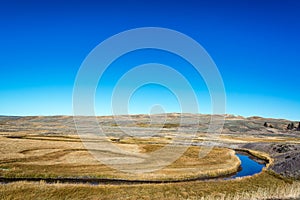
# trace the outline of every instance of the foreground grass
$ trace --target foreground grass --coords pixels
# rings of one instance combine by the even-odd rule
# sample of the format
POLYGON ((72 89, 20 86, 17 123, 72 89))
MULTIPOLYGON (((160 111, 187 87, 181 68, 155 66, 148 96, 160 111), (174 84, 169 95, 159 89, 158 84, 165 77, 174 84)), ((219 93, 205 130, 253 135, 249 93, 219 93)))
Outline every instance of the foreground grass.
POLYGON ((48 184, 41 182, 37 183, 19 182, 4 185, 0 185, 0 198, 5 200, 14 199, 85 199, 89 200, 106 199, 129 199, 133 200, 138 199, 218 199, 245 199, 249 200, 254 199, 266 199, 275 198, 279 199, 300 197, 300 183, 282 179, 265 172, 254 176, 240 179, 223 181, 203 181, 187 182, 163 184, 123 185, 105 185, 95 186, 80 184, 48 184))

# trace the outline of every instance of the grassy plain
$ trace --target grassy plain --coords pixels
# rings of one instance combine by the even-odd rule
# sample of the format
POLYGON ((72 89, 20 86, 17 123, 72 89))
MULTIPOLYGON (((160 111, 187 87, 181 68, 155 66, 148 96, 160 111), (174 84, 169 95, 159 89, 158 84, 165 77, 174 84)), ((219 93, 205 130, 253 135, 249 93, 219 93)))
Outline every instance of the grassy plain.
MULTIPOLYGON (((118 171, 98 162, 86 149, 76 132, 72 117, 64 116, 42 117, 0 117, 0 178, 36 177, 41 178, 93 178, 139 180, 180 180, 181 182, 172 183, 132 184, 102 184, 98 185, 59 183, 49 184, 43 181, 39 182, 30 182, 24 181, 0 184, 0 199, 89 199, 93 200, 101 199, 221 199, 297 199, 300 195, 300 182, 296 175, 299 157, 300 138, 298 132, 285 130, 285 125, 290 122, 286 120, 265 119, 257 117, 247 118, 227 116, 222 134, 217 137, 207 137, 204 131, 209 121, 209 116, 201 116, 201 124, 184 125, 183 132, 178 132, 179 122, 176 114, 171 114, 164 125, 160 124, 149 125, 147 116, 138 115, 132 116, 134 120, 129 122, 125 119, 117 124, 111 117, 100 117, 99 121, 111 142, 122 149, 142 153, 149 153, 155 151, 171 141, 178 134, 183 135, 188 134, 189 128, 195 128, 199 129, 193 141, 193 145, 177 160, 170 165, 153 173, 138 175, 118 171), (230 147, 244 150, 260 158, 269 160, 267 167, 259 174, 249 177, 226 180, 219 179, 202 181, 198 180, 188 181, 190 179, 205 177, 213 177, 228 174, 237 171, 240 162, 230 147), (209 142, 215 146, 209 154, 201 159, 198 155, 201 150, 200 144, 204 141, 209 142), (144 134, 137 138, 126 136, 120 131, 120 127, 132 128, 144 134), (271 124, 274 128, 262 127, 265 121, 271 124), (277 170, 284 175, 290 175, 291 178, 284 177, 275 171, 277 170), (150 138, 146 135, 153 132, 157 133, 150 138)), ((187 119, 195 116, 185 115, 187 119)), ((116 152, 107 152, 114 156, 116 152)))
POLYGON ((181 199, 192 199, 196 200, 203 199, 213 200, 217 199, 224 200, 232 199, 237 200, 266 199, 274 199, 297 198, 300 194, 300 183, 279 178, 264 171, 263 173, 249 177, 240 179, 223 181, 201 181, 158 184, 117 185, 102 185, 94 186, 83 184, 47 184, 43 182, 36 183, 22 182, 18 182, 4 185, 0 185, 0 198, 4 200, 17 199, 46 199, 50 200, 63 199, 68 199, 72 200, 81 199, 93 200, 104 199, 128 199, 132 200, 145 199, 166 199, 170 200, 181 199))
MULTIPOLYGON (((137 180, 176 180, 206 177, 212 177, 229 174, 236 172, 240 164, 239 160, 235 155, 233 150, 225 148, 214 148, 208 155, 203 158, 198 157, 201 148, 196 146, 190 147, 187 150, 180 158, 170 165, 153 173, 135 174, 123 173, 97 161, 84 147, 79 138, 74 136, 65 136, 61 137, 57 136, 24 135, 21 137, 0 137, 0 150, 2 153, 0 156, 0 173, 1 177, 27 177, 46 178, 69 177, 109 178, 137 180)), ((152 144, 146 144, 145 140, 140 144, 135 141, 130 141, 133 143, 121 143, 115 142, 115 144, 121 148, 134 150, 139 152, 146 153, 152 152, 162 147, 162 145, 152 144)), ((114 156, 115 152, 107 152, 114 156)), ((148 142, 152 142, 149 138, 148 142)))

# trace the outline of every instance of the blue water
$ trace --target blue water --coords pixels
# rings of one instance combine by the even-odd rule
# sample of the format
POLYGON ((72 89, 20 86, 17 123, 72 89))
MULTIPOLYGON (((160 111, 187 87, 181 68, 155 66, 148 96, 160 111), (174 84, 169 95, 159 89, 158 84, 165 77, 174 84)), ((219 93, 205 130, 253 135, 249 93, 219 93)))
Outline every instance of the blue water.
POLYGON ((265 166, 264 164, 261 164, 253 160, 248 156, 239 154, 236 154, 239 158, 241 161, 241 166, 242 170, 238 172, 236 172, 238 173, 230 178, 234 178, 247 176, 251 176, 255 174, 260 173, 265 166))

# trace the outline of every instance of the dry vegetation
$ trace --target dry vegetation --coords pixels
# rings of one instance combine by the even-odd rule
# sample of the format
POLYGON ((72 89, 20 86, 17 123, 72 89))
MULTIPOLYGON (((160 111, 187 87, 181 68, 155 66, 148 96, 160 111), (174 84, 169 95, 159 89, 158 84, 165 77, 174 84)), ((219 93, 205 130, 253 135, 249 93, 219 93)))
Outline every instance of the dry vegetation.
MULTIPOLYGON (((289 122, 285 120, 266 119, 255 117, 246 119, 241 117, 227 116, 222 135, 218 137, 208 137, 205 133, 210 116, 202 115, 199 124, 184 125, 187 131, 183 130, 182 135, 187 134, 189 128, 196 126, 199 130, 193 141, 196 146, 188 148, 184 155, 170 165, 152 174, 140 175, 124 173, 113 169, 96 161, 84 147, 76 133, 72 117, 63 116, 43 117, 0 117, 0 177, 40 177, 44 178, 61 177, 121 179, 158 180, 183 180, 209 176, 212 177, 231 173, 236 171, 240 162, 231 150, 227 148, 233 145, 237 148, 245 150, 256 156, 270 161, 268 168, 273 169, 277 165, 285 167, 281 162, 288 164, 294 162, 293 166, 297 166, 299 154, 295 149, 299 149, 300 137, 298 132, 286 130, 285 125, 289 122), (217 146, 205 158, 199 158, 199 145, 203 140, 211 142, 217 146), (265 120, 275 128, 266 128, 262 126, 265 120), (286 158, 292 160, 287 163, 286 158)), ((262 173, 249 177, 230 180, 184 181, 176 183, 113 185, 65 184, 58 183, 54 184, 48 184, 44 182, 17 182, 6 184, 0 184, 0 199, 124 199, 243 199, 273 199, 296 198, 300 197, 300 181, 283 177, 270 170, 264 169, 262 173)), ((109 139, 116 145, 122 149, 129 150, 135 152, 147 153, 155 151, 171 141, 179 127, 178 114, 171 114, 164 125, 158 124, 150 125, 147 117, 142 115, 132 116, 133 121, 128 122, 126 118, 115 123, 111 117, 99 117, 100 122, 109 139), (144 133, 139 138, 129 137, 123 134, 119 127, 129 127, 144 133), (146 134, 158 130, 150 139, 146 134)), ((194 115, 185 115, 188 120, 194 115)), ((295 170, 289 174, 295 177, 295 170)), ((94 142, 93 138, 89 139, 94 142)))
POLYGON ((226 181, 207 181, 185 182, 178 183, 156 184, 120 185, 104 185, 94 186, 82 184, 47 184, 43 182, 37 183, 20 182, 3 185, 0 185, 0 198, 5 200, 12 199, 46 199, 50 200, 61 199, 68 199, 72 200, 81 199, 93 200, 104 199, 128 199, 132 200, 143 199, 167 199, 171 200, 180 199, 205 199, 212 200, 219 199, 223 200, 232 199, 244 200, 259 199, 272 199, 297 198, 300 194, 300 183, 278 178, 265 172, 251 177, 234 180, 226 181))
MULTIPOLYGON (((235 155, 233 150, 222 148, 214 148, 205 158, 198 158, 200 147, 189 147, 183 156, 180 157, 177 161, 166 167, 153 173, 147 173, 138 175, 134 174, 123 173, 100 163, 85 149, 79 139, 73 136, 64 137, 54 136, 44 136, 24 135, 21 137, 0 137, 0 150, 2 154, 0 156, 0 173, 1 177, 40 177, 44 178, 67 177, 78 177, 128 179, 141 180, 174 180, 196 178, 216 176, 228 174, 236 172, 240 164, 239 160, 235 155)), ((148 153, 161 148, 161 145, 149 144, 145 144, 145 141, 138 145, 136 140, 134 144, 126 143, 116 143, 120 148, 134 150, 139 152, 148 153)), ((112 157, 115 153, 111 152, 112 157)))

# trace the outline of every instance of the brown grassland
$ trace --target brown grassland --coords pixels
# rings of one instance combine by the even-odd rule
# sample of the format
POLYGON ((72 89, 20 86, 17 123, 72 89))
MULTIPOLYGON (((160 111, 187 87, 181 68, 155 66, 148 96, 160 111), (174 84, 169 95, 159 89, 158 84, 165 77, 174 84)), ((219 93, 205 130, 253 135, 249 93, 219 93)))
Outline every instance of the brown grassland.
POLYGON ((101 199, 168 199, 172 200, 179 199, 249 199, 274 199, 295 198, 300 196, 300 183, 282 179, 267 172, 263 172, 254 176, 234 180, 218 181, 201 181, 176 183, 154 184, 120 185, 102 185, 94 186, 83 184, 47 184, 43 182, 36 183, 20 182, 2 185, 0 187, 0 198, 5 200, 12 199, 86 199, 92 200, 101 199))
MULTIPOLYGON (((273 120, 272 123, 275 128, 260 128, 265 119, 259 118, 251 118, 245 119, 229 116, 225 124, 223 134, 216 138, 210 138, 210 142, 217 144, 204 158, 198 158, 201 147, 197 144, 208 139, 202 131, 206 125, 199 125, 200 132, 194 140, 194 146, 189 147, 185 153, 172 164, 153 173, 133 174, 122 172, 100 163, 87 151, 81 140, 76 134, 72 118, 65 116, 48 117, 0 118, 0 178, 41 178, 46 180, 50 178, 89 178, 154 181, 181 181, 179 182, 157 183, 113 183, 99 184, 95 185, 78 183, 55 183, 20 181, 0 184, 0 199, 85 199, 89 200, 106 199, 196 199, 246 199, 296 199, 300 197, 300 183, 299 178, 288 178, 273 171, 273 165, 280 163, 287 158, 297 164, 297 153, 296 148, 300 141, 300 137, 292 132, 287 132, 284 128, 284 120, 273 120), (222 178, 199 180, 202 178, 223 176, 234 173, 239 169, 240 161, 233 150, 229 149, 230 145, 236 145, 236 149, 242 150, 269 162, 262 172, 252 176, 227 180, 222 178)), ((122 149, 143 153, 149 153, 161 148, 171 140, 179 125, 174 119, 175 113, 164 126, 158 124, 153 128, 162 127, 162 132, 151 138, 143 137, 137 138, 125 137, 119 132, 117 123, 112 123, 111 118, 101 118, 101 124, 112 134, 108 136, 112 143, 122 149)), ((137 124, 126 124, 126 120, 122 125, 144 131, 152 131, 151 127, 145 121, 144 116, 136 116, 137 124)), ((208 116, 203 116, 203 121, 207 120, 208 116)), ((108 152, 113 156, 116 152, 108 152)))
MULTIPOLYGON (((0 149, 2 153, 0 157, 0 171, 1 177, 40 177, 45 178, 68 177, 110 178, 121 179, 148 180, 177 180, 206 177, 214 177, 229 174, 236 172, 240 164, 239 160, 235 155, 233 150, 225 148, 214 148, 208 155, 200 159, 198 156, 201 147, 189 147, 185 153, 180 158, 170 165, 153 173, 135 174, 123 173, 99 162, 85 149, 79 138, 72 136, 59 138, 59 136, 53 137, 29 135, 31 136, 13 137, 0 137, 0 149)), ((146 153, 154 151, 162 147, 162 145, 150 144, 142 143, 138 145, 137 141, 129 143, 124 142, 115 144, 122 148, 136 149, 136 151, 146 153)))

